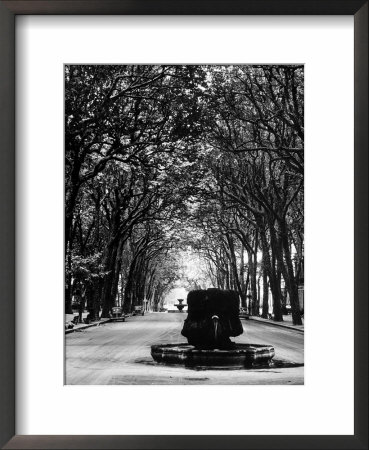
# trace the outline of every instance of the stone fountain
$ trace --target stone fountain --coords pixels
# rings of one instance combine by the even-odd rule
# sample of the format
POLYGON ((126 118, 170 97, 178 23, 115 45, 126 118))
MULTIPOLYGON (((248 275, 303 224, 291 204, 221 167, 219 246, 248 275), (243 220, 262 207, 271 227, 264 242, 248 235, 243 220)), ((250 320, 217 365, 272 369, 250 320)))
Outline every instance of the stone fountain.
POLYGON ((183 310, 186 305, 187 304, 183 304, 184 299, 178 299, 178 304, 173 305, 176 306, 179 312, 183 312, 183 310))
POLYGON ((269 345, 243 344, 237 344, 231 341, 229 337, 235 337, 243 334, 243 328, 239 316, 239 300, 237 292, 228 290, 212 289, 198 290, 189 292, 187 299, 188 315, 184 322, 181 334, 187 338, 189 344, 168 344, 151 346, 151 354, 154 360, 160 363, 182 365, 200 368, 243 368, 261 365, 269 365, 275 353, 273 347, 269 345))

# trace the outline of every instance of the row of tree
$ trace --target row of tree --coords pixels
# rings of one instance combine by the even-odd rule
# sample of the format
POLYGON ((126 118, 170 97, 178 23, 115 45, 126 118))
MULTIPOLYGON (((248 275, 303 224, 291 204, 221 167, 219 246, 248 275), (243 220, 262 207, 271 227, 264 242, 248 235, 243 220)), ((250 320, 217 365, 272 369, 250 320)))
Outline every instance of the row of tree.
POLYGON ((302 277, 303 255, 303 67, 292 66, 67 66, 65 76, 66 105, 65 110, 66 149, 65 180, 66 311, 70 313, 73 294, 78 290, 86 297, 91 315, 97 315, 101 306, 105 317, 117 301, 129 312, 146 298, 154 308, 159 308, 164 297, 181 274, 177 253, 189 245, 205 258, 214 287, 237 289, 244 305, 248 288, 252 296, 252 313, 258 314, 259 308, 256 292, 256 274, 263 274, 263 314, 266 314, 266 296, 271 288, 275 320, 282 320, 282 278, 289 294, 294 322, 301 323, 297 287, 302 277))
POLYGON ((103 316, 107 316, 119 295, 127 312, 146 297, 156 304, 170 288, 177 273, 171 250, 175 244, 173 229, 182 208, 183 185, 180 174, 185 167, 192 164, 196 154, 196 94, 200 87, 201 80, 195 68, 175 66, 67 66, 65 76, 65 126, 66 134, 65 191, 66 197, 65 216, 66 276, 66 311, 71 312, 73 294, 77 291, 87 299, 90 313, 96 316, 101 305, 103 316))
POLYGON ((298 66, 268 67, 254 67, 232 67, 227 70, 213 73, 209 94, 212 106, 211 128, 204 137, 206 145, 210 150, 205 163, 209 170, 207 188, 202 193, 198 209, 193 219, 203 234, 197 246, 209 263, 208 270, 214 284, 219 287, 235 289, 239 292, 242 303, 246 307, 246 293, 250 291, 250 314, 259 315, 260 298, 257 294, 257 277, 263 276, 262 316, 268 317, 270 288, 273 300, 273 318, 278 321, 283 320, 282 315, 286 298, 281 288, 282 280, 289 298, 294 324, 301 324, 301 306, 299 300, 299 285, 303 280, 304 229, 303 198, 304 139, 303 132, 303 68, 298 66))

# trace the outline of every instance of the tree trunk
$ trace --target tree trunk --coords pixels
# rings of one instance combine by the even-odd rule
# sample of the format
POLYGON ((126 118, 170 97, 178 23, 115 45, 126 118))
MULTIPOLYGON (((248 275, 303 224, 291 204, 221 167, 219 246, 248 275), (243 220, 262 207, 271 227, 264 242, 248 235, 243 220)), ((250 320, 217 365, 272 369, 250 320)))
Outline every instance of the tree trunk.
POLYGON ((70 249, 72 238, 73 219, 73 215, 77 198, 79 191, 80 186, 79 181, 79 173, 81 164, 79 160, 78 154, 78 150, 76 148, 73 152, 74 158, 74 163, 73 168, 71 172, 70 179, 70 185, 69 189, 66 189, 65 216, 65 251, 67 254, 67 249, 70 249))
MULTIPOLYGON (((232 238, 228 235, 227 236, 227 241, 229 246, 230 258, 230 263, 233 270, 233 274, 234 288, 239 294, 242 303, 242 298, 244 294, 243 295, 241 280, 241 276, 239 276, 237 268, 237 262, 235 253, 234 248, 234 243, 232 238)), ((241 260, 242 262, 242 257, 241 260)))
POLYGON ((262 313, 262 317, 266 319, 269 318, 269 295, 268 278, 267 271, 263 263, 263 294, 262 313))
POLYGON ((260 281, 262 274, 259 270, 259 274, 257 278, 257 300, 259 315, 260 313, 261 295, 260 281))
POLYGON ((73 314, 72 305, 72 286, 71 265, 71 253, 68 248, 67 254, 66 269, 65 290, 65 314, 73 314))
POLYGON ((269 278, 270 288, 272 293, 273 303, 273 319, 276 321, 283 321, 283 318, 281 310, 280 289, 278 287, 278 281, 276 275, 275 259, 276 259, 275 255, 277 250, 275 243, 275 234, 274 225, 272 221, 268 223, 269 225, 271 240, 271 246, 272 262, 270 259, 269 251, 269 247, 265 231, 259 228, 264 261, 264 262, 269 278))
POLYGON ((256 258, 255 254, 253 257, 254 259, 252 275, 251 279, 252 293, 252 307, 253 315, 258 316, 259 316, 259 308, 257 296, 257 267, 255 259, 257 259, 256 258))
POLYGON ((276 222, 270 218, 269 223, 269 228, 271 240, 272 260, 270 271, 270 285, 272 293, 273 299, 273 321, 283 321, 282 308, 281 303, 280 292, 280 284, 278 280, 277 271, 277 267, 276 267, 279 256, 280 249, 277 240, 274 226, 276 222))
POLYGON ((254 315, 259 316, 260 314, 260 304, 257 292, 257 260, 258 242, 259 238, 258 237, 258 230, 256 230, 255 234, 254 251, 253 255, 254 261, 254 268, 253 266, 254 272, 254 293, 255 291, 254 298, 254 315))
POLYGON ((121 267, 123 251, 124 244, 123 240, 120 240, 118 246, 117 250, 116 255, 112 277, 111 296, 111 302, 113 306, 116 305, 116 300, 118 292, 119 275, 121 267))
POLYGON ((281 223, 281 236, 284 253, 285 256, 286 268, 284 276, 287 289, 289 294, 291 307, 293 325, 302 325, 298 294, 298 284, 294 274, 292 261, 286 225, 285 223, 281 223))
POLYGON ((104 270, 107 274, 105 276, 102 295, 102 302, 103 308, 102 313, 102 317, 109 317, 111 309, 114 305, 112 295, 112 288, 115 276, 114 272, 115 266, 118 247, 118 243, 115 238, 108 247, 106 256, 105 261, 104 270))
POLYGON ((240 282, 241 290, 240 294, 241 300, 241 306, 246 309, 246 296, 247 292, 245 288, 245 278, 244 253, 245 249, 243 244, 241 244, 241 249, 240 268, 240 282))
POLYGON ((254 257, 253 253, 250 251, 248 251, 248 263, 249 267, 250 285, 251 297, 250 301, 251 303, 250 314, 254 315, 258 315, 258 312, 256 311, 257 305, 257 292, 256 269, 254 257))
POLYGON ((97 279, 92 282, 91 285, 88 290, 89 295, 88 297, 87 308, 90 315, 90 317, 92 321, 99 320, 100 314, 100 302, 102 286, 102 281, 101 279, 97 279))
POLYGON ((125 293, 125 297, 124 310, 126 313, 130 313, 133 311, 134 301, 134 276, 136 265, 136 261, 134 258, 131 262, 126 284, 125 293))

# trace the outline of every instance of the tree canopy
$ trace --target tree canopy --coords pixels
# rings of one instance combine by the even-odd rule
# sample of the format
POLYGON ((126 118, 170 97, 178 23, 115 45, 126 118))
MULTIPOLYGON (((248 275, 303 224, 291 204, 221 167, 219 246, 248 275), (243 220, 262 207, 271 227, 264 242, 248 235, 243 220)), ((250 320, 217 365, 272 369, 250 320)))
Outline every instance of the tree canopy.
POLYGON ((282 283, 290 300, 294 323, 302 322, 297 288, 303 279, 304 229, 303 216, 304 132, 304 72, 302 66, 290 65, 278 66, 102 65, 71 65, 65 67, 65 192, 66 310, 70 312, 73 294, 77 288, 83 292, 92 315, 97 315, 101 306, 105 317, 117 302, 128 312, 145 300, 155 309, 159 309, 166 294, 181 280, 189 286, 199 286, 195 279, 184 279, 181 255, 190 250, 203 261, 203 271, 214 287, 237 290, 244 306, 253 314, 268 314, 268 290, 272 293, 274 318, 281 321, 285 299, 282 283), (263 279, 263 300, 258 290, 259 280, 263 279))

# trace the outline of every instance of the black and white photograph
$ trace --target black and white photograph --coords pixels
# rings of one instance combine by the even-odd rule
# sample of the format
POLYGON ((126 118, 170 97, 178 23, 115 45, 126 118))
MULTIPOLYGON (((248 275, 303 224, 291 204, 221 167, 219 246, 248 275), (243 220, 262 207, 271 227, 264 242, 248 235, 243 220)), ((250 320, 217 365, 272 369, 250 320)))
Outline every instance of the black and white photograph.
POLYGON ((304 385, 304 64, 265 64, 243 65, 127 65, 65 64, 64 69, 64 131, 65 165, 64 171, 65 267, 64 281, 65 385, 304 385))

